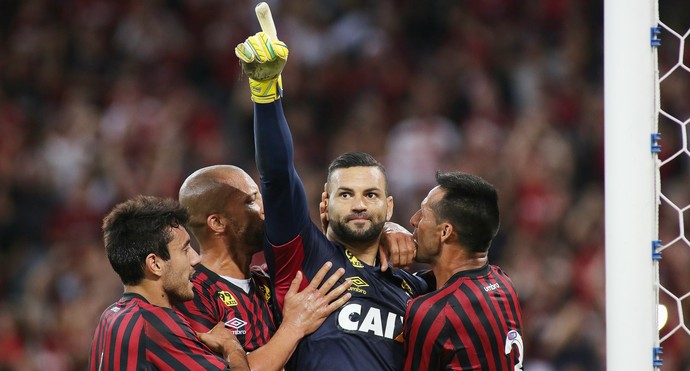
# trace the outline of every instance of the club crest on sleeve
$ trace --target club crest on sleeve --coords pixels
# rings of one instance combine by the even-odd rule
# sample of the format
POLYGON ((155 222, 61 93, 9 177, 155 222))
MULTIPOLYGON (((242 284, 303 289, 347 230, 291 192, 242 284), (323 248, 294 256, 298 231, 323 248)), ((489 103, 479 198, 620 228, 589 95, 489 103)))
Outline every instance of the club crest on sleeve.
POLYGON ((407 282, 407 281, 403 279, 401 283, 401 286, 406 292, 409 296, 414 296, 414 293, 411 287, 407 282))
POLYGON ((260 290, 264 300, 267 302, 270 300, 271 296, 270 288, 266 285, 259 285, 259 290, 260 290))
POLYGON ((216 293, 218 294, 218 296, 223 303, 227 306, 237 306, 238 304, 237 300, 236 300, 230 292, 224 291, 220 291, 216 293))

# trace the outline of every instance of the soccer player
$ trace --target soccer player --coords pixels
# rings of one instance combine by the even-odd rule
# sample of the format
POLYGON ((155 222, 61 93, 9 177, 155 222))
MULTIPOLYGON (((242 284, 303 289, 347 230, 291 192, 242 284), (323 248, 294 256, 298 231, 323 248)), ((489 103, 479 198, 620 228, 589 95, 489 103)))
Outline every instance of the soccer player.
POLYGON ((171 306, 193 298, 191 278, 194 266, 199 262, 199 257, 190 244, 190 236, 183 227, 188 219, 188 213, 175 200, 144 196, 140 196, 116 206, 104 219, 103 228, 105 248, 109 261, 124 285, 124 293, 121 299, 106 309, 102 315, 94 335, 89 357, 89 370, 140 370, 162 369, 249 370, 244 351, 232 333, 220 324, 207 333, 196 333, 190 326, 171 306))
POLYGON ((294 167, 292 138, 282 109, 280 73, 289 52, 285 44, 277 40, 270 40, 262 31, 236 47, 236 55, 243 61, 243 68, 248 75, 255 113, 254 123, 257 165, 261 176, 261 192, 265 202, 266 234, 272 248, 267 253, 269 262, 275 262, 275 267, 268 266, 275 278, 276 292, 280 303, 288 283, 297 271, 302 270, 306 278, 304 285, 310 280, 325 261, 332 261, 334 267, 345 268, 345 279, 352 281, 350 301, 330 316, 319 329, 302 340, 288 365, 289 370, 397 370, 403 368, 403 344, 395 339, 402 333, 402 322, 407 300, 427 290, 425 281, 402 270, 390 268, 383 271, 377 257, 379 241, 384 224, 393 214, 393 198, 387 193, 387 182, 384 167, 369 155, 364 153, 348 153, 336 158, 329 167, 326 188, 328 192, 328 224, 326 236, 310 219, 304 187, 294 167))
MULTIPOLYGON (((272 306, 275 301, 271 290, 272 284, 268 276, 262 268, 257 266, 251 267, 252 256, 263 249, 264 229, 263 203, 257 185, 248 174, 238 167, 227 165, 217 165, 199 169, 186 179, 179 191, 179 201, 191 213, 188 227, 200 243, 201 263, 195 267, 196 273, 193 279, 195 295, 193 300, 178 304, 178 310, 189 320, 195 331, 206 332, 220 321, 230 328, 248 353, 247 359, 252 370, 277 370, 282 369, 301 338, 315 330, 329 315, 349 298, 349 293, 337 299, 351 285, 347 281, 329 293, 327 292, 344 273, 343 269, 338 270, 321 288, 317 290, 320 279, 312 281, 313 286, 285 299, 283 323, 277 328, 272 306)), ((321 278, 328 271, 332 264, 326 263, 322 269, 321 278)))
POLYGON ((521 312, 517 294, 511 280, 499 267, 489 264, 487 254, 489 247, 499 228, 499 212, 496 191, 492 185, 477 176, 459 172, 436 174, 437 186, 432 189, 410 221, 414 229, 413 235, 418 245, 416 261, 430 264, 436 280, 436 291, 411 300, 405 315, 404 329, 405 351, 405 370, 522 370, 523 353, 521 312))

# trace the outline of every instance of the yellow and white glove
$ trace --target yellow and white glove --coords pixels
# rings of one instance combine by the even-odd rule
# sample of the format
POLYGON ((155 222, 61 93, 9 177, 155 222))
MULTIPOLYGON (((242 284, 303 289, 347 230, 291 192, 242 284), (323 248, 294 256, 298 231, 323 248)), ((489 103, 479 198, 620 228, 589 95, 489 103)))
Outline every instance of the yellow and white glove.
POLYGON ((288 48, 284 42, 277 40, 271 40, 263 31, 249 37, 242 43, 238 44, 235 50, 236 56, 240 59, 244 73, 249 77, 250 89, 253 101, 257 103, 270 103, 278 99, 282 96, 282 86, 281 73, 285 65, 288 55, 288 48))

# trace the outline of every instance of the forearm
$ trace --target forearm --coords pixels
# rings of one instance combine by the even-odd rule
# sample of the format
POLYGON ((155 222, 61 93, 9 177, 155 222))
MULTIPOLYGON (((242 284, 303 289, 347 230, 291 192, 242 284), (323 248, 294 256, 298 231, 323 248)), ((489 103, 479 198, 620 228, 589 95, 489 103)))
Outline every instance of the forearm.
POLYGON ((266 234, 273 245, 282 245, 294 239, 311 219, 308 212, 305 189, 295 169, 293 155, 294 149, 290 131, 284 115, 281 102, 278 100, 268 104, 255 104, 255 119, 254 123, 256 154, 256 162, 261 178, 262 195, 265 207, 266 234))
POLYGON ((285 365, 296 348, 303 335, 298 329, 294 328, 287 329, 282 325, 276 332, 268 343, 247 355, 247 360, 252 371, 262 371, 281 370, 285 365))
POLYGON ((232 371, 251 371, 245 351, 239 346, 235 344, 229 344, 231 342, 226 342, 229 343, 223 346, 223 357, 229 366, 232 371))

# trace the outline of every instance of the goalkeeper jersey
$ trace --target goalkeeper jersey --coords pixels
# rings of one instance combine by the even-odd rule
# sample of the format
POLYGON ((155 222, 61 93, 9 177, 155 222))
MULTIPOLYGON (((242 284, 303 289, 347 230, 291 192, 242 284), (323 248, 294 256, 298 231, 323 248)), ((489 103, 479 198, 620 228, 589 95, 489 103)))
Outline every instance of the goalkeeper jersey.
POLYGON ((259 267, 252 267, 248 293, 204 266, 200 264, 195 267, 196 272, 192 280, 194 285, 194 299, 180 304, 176 307, 182 315, 187 318, 196 332, 208 332, 219 322, 224 322, 226 328, 230 329, 242 345, 245 351, 250 352, 262 346, 268 342, 276 330, 272 313, 271 302, 271 285, 268 275, 259 267))
POLYGON ((391 269, 381 273, 380 267, 373 267, 361 262, 340 244, 328 240, 317 226, 311 222, 304 187, 294 168, 292 143, 280 100, 269 104, 255 104, 255 127, 256 159, 260 174, 265 216, 266 233, 268 240, 281 243, 265 251, 270 273, 274 278, 276 296, 281 304, 291 280, 299 269, 305 273, 303 288, 327 260, 333 263, 332 271, 341 267, 346 271, 341 282, 346 278, 353 282, 348 291, 353 295, 347 303, 329 316, 318 330, 301 341, 286 368, 296 370, 400 370, 404 359, 402 342, 399 338, 402 332, 404 312, 409 299, 429 290, 428 285, 421 279, 403 270, 391 269))

